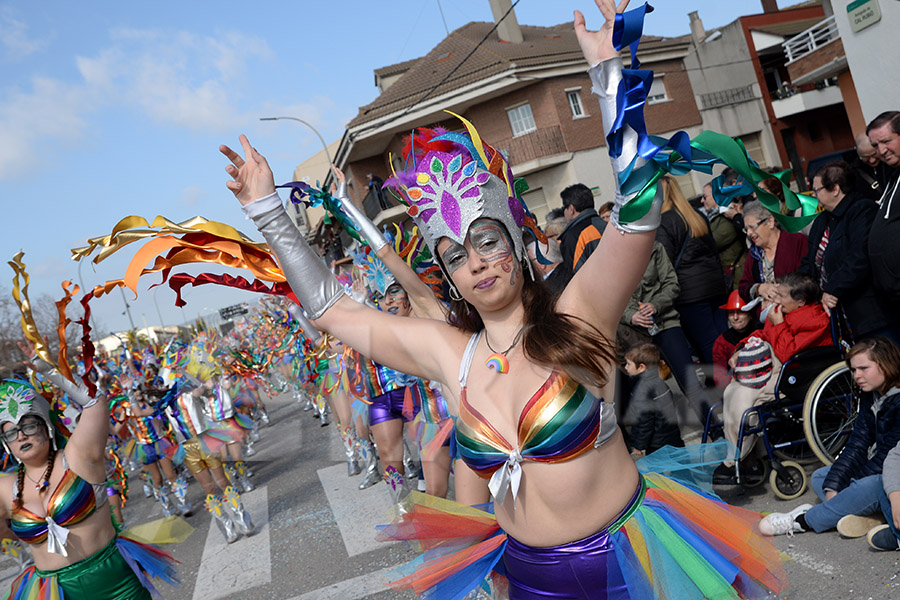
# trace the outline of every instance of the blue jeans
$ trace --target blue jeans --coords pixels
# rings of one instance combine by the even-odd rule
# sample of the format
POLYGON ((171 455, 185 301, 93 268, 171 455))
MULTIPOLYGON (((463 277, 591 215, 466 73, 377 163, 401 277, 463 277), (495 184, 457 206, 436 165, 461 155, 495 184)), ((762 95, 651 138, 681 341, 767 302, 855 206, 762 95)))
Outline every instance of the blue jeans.
POLYGON ((900 532, 894 524, 893 519, 893 514, 889 497, 888 497, 883 488, 879 492, 879 499, 882 513, 893 534, 900 540, 900 532))
POLYGON ((727 329, 727 313, 718 307, 725 302, 727 296, 723 296, 708 300, 674 305, 680 315, 681 325, 685 335, 704 364, 713 364, 712 349, 717 337, 727 329))
POLYGON ((879 497, 883 492, 882 475, 874 475, 851 480, 850 484, 831 499, 826 501, 823 487, 824 481, 831 466, 818 468, 811 476, 811 486, 816 495, 824 502, 811 508, 805 515, 806 522, 815 532, 820 533, 835 528, 839 519, 847 515, 868 515, 877 513, 881 508, 879 497))

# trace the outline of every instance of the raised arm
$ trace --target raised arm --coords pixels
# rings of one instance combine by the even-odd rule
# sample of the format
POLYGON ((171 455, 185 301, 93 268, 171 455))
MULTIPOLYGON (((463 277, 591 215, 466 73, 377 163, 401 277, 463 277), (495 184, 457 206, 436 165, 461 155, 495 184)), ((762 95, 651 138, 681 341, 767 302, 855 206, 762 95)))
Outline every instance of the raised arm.
MULTIPOLYGON (((615 200, 610 224, 594 252, 570 282, 559 301, 558 310, 584 318, 612 337, 628 301, 643 275, 649 260, 656 229, 659 224, 662 192, 659 188, 645 217, 625 224, 620 220, 620 211, 636 194, 623 195, 617 182, 615 200)), ((616 12, 621 12, 628 5, 628 0, 623 0, 617 8, 612 0, 594 0, 606 20, 600 30, 592 32, 586 29, 584 15, 575 10, 575 32, 586 60, 590 66, 589 74, 593 83, 593 91, 598 96, 605 134, 609 134, 614 124, 617 112, 616 97, 622 78, 622 61, 612 43, 612 35, 616 12)), ((638 134, 629 126, 623 124, 624 134, 621 155, 611 158, 614 175, 621 173, 629 166, 636 155, 638 134)), ((638 169, 645 163, 640 157, 633 168, 638 169)))
POLYGON ((450 384, 455 382, 457 366, 466 342, 465 336, 445 323, 429 320, 398 317, 360 305, 345 295, 344 289, 318 255, 307 244, 288 217, 275 191, 272 173, 266 161, 251 145, 243 134, 240 138, 246 160, 225 145, 219 149, 233 163, 225 169, 233 179, 226 184, 242 204, 246 213, 252 218, 274 253, 288 282, 309 317, 319 329, 327 331, 361 353, 398 371, 450 384))
POLYGON ((77 424, 66 445, 66 459, 75 472, 90 482, 98 483, 104 480, 106 475, 105 454, 106 443, 109 433, 109 409, 105 398, 91 397, 85 388, 77 385, 65 377, 53 366, 30 353, 34 350, 21 345, 23 352, 33 357, 30 367, 46 376, 52 383, 64 391, 81 414, 77 424))
POLYGON ((340 169, 332 165, 333 170, 338 181, 336 196, 353 221, 357 229, 366 239, 369 245, 406 292, 413 309, 418 317, 443 321, 446 316, 443 306, 428 285, 423 282, 413 270, 394 250, 392 246, 367 215, 354 204, 347 193, 346 177, 340 169))

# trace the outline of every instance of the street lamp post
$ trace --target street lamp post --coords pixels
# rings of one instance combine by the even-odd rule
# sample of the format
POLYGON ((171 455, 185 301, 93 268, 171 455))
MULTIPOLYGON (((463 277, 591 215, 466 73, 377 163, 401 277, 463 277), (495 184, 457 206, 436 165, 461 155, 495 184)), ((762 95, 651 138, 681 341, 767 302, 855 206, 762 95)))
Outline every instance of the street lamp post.
MULTIPOLYGON (((322 136, 316 128, 305 120, 295 117, 289 117, 284 116, 280 117, 263 117, 259 119, 263 121, 293 120, 306 126, 317 136, 321 143, 327 160, 329 164, 329 170, 333 164, 334 164, 326 143, 322 136)), ((303 219, 308 228, 310 225, 306 212, 305 206, 301 204, 298 204, 294 207, 300 212, 302 212, 303 219)))

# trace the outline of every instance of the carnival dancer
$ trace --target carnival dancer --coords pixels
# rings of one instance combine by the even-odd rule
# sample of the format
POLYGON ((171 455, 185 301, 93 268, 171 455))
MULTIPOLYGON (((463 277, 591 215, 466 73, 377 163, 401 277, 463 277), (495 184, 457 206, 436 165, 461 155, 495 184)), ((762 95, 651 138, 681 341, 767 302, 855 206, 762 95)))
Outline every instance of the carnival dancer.
POLYGON ((91 599, 151 598, 151 577, 161 577, 170 583, 177 583, 172 558, 161 551, 128 538, 126 533, 117 533, 105 504, 107 497, 105 478, 105 446, 109 428, 107 404, 79 389, 46 362, 33 357, 34 366, 65 390, 82 411, 80 420, 64 448, 60 448, 47 401, 25 382, 7 381, 0 383, 0 423, 3 444, 19 463, 17 477, 0 478, 0 511, 17 537, 32 547, 35 566, 28 569, 12 583, 11 598, 64 597, 68 600, 91 599))
MULTIPOLYGON (((379 286, 379 281, 394 282, 385 289, 397 293, 399 298, 388 307, 389 312, 403 306, 404 295, 416 317, 440 320, 446 319, 446 307, 438 299, 431 286, 425 283, 426 278, 435 286, 441 282, 435 274, 440 269, 430 261, 432 257, 417 231, 410 237, 396 225, 393 244, 349 198, 345 175, 335 166, 331 166, 338 181, 336 196, 361 236, 365 238, 374 255, 389 272, 388 279, 380 270, 377 262, 371 259, 366 266, 370 274, 369 280, 379 286)), ((411 424, 417 443, 428 494, 444 497, 448 492, 451 457, 449 451, 449 440, 454 428, 440 384, 417 379, 410 387, 412 406, 419 407, 418 415, 411 424)), ((403 465, 408 473, 411 469, 407 462, 403 465)), ((404 454, 407 458, 412 453, 407 450, 404 454)))
MULTIPOLYGON (((131 390, 127 400, 123 402, 126 412, 124 423, 135 439, 137 456, 145 471, 151 477, 157 498, 162 506, 163 516, 171 516, 177 514, 186 514, 190 510, 185 506, 172 501, 172 486, 177 486, 177 478, 172 461, 169 457, 169 453, 174 451, 173 445, 163 433, 161 420, 147 400, 142 390, 138 388, 131 390), (163 480, 163 474, 168 482, 163 480)), ((121 426, 114 428, 114 433, 118 433, 121 426)))
POLYGON ((640 111, 626 115, 616 100, 635 102, 629 88, 646 84, 647 77, 624 80, 622 61, 612 42, 616 8, 612 0, 596 0, 607 21, 599 32, 587 32, 582 15, 576 11, 576 33, 589 64, 611 150, 614 172, 622 176, 610 222, 612 228, 556 301, 530 273, 520 228, 535 222, 526 212, 504 156, 482 141, 469 121, 462 120, 468 133, 442 132, 411 141, 403 160, 411 167, 393 182, 452 284, 452 324, 423 319, 404 319, 351 302, 319 257, 298 234, 275 191, 272 174, 265 160, 242 135, 243 158, 226 146, 220 149, 231 162, 229 185, 276 255, 286 278, 312 321, 361 353, 402 372, 441 383, 459 398, 456 440, 463 459, 483 477, 494 498, 495 516, 463 506, 452 520, 407 502, 402 519, 383 533, 405 538, 423 522, 459 523, 459 536, 481 543, 459 560, 439 544, 440 560, 417 561, 425 583, 414 584, 438 597, 456 597, 475 587, 502 557, 511 598, 555 597, 560 598, 649 598, 670 596, 670 583, 677 582, 679 598, 757 597, 783 588, 786 578, 776 549, 754 531, 758 515, 726 504, 659 473, 638 473, 616 425, 613 408, 601 398, 616 360, 612 341, 623 309, 647 266, 661 210, 660 167, 637 153, 640 111), (442 577, 439 563, 463 569, 462 577, 442 577))
POLYGON ((240 495, 230 483, 226 476, 221 459, 207 450, 199 437, 209 429, 200 398, 203 394, 199 388, 189 389, 185 391, 176 388, 164 398, 163 407, 170 422, 180 438, 184 454, 184 464, 206 492, 205 506, 228 543, 233 543, 242 535, 251 535, 254 529, 250 515, 244 507, 240 495))

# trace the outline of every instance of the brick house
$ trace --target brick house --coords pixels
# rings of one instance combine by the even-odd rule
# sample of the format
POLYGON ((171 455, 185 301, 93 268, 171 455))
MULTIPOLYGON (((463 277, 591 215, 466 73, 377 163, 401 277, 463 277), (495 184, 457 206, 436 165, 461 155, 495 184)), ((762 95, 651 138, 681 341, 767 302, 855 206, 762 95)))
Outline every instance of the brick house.
MULTIPOLYGON (((494 23, 472 22, 451 33, 423 57, 375 70, 375 84, 382 93, 349 123, 336 154, 336 161, 349 178, 352 200, 361 203, 376 223, 405 220, 403 206, 382 210, 366 180, 369 173, 385 181, 391 174, 391 159, 398 170, 403 139, 413 128, 442 126, 455 131, 462 128, 458 120, 443 111, 449 110, 471 121, 485 140, 506 153, 516 176, 525 178, 530 187, 523 198, 541 222, 549 210, 560 205, 559 191, 578 181, 593 188, 598 205, 613 199, 614 181, 607 154, 600 112, 571 23, 548 27, 519 26, 511 12, 493 32, 494 23)), ((693 136, 700 130, 701 118, 683 60, 692 44, 690 34, 676 38, 643 37, 639 56, 644 68, 652 69, 656 74, 644 114, 651 134, 668 135, 683 129, 693 136)), ((694 174, 679 178, 688 196, 700 190, 694 174)), ((631 56, 622 52, 627 66, 631 56)))

